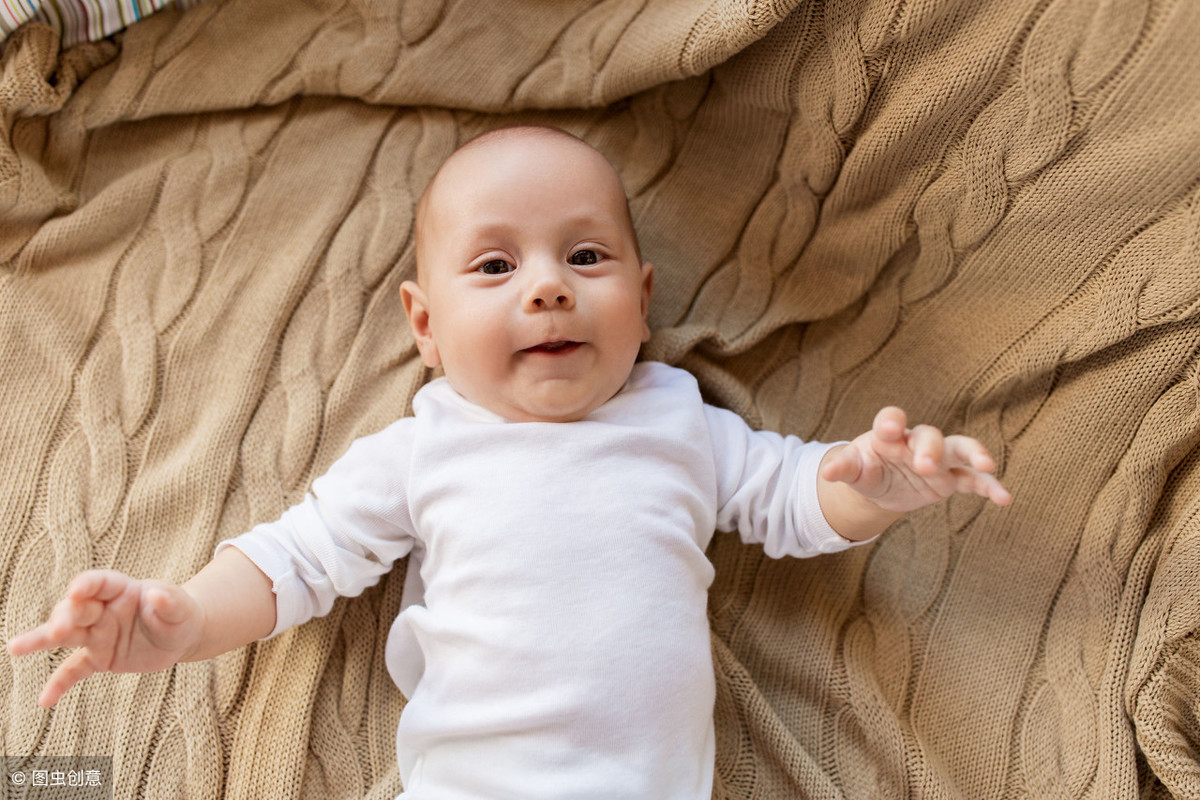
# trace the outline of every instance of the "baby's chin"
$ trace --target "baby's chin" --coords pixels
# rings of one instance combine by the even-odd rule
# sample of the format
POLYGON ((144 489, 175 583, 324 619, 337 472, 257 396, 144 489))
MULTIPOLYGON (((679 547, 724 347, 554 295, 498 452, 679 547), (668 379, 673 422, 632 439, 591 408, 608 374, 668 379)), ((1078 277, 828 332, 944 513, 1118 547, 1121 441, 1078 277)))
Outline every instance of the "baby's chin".
POLYGON ((503 404, 502 408, 487 409, 513 422, 542 422, 561 423, 574 422, 584 419, 610 398, 605 397, 591 402, 576 403, 560 402, 535 402, 528 399, 503 404))
POLYGON ((544 422, 561 423, 581 421, 619 392, 623 383, 610 391, 608 387, 595 387, 590 391, 580 391, 580 387, 571 383, 558 388, 553 382, 546 382, 534 390, 517 395, 475 396, 459 391, 469 400, 496 415, 512 422, 544 422))

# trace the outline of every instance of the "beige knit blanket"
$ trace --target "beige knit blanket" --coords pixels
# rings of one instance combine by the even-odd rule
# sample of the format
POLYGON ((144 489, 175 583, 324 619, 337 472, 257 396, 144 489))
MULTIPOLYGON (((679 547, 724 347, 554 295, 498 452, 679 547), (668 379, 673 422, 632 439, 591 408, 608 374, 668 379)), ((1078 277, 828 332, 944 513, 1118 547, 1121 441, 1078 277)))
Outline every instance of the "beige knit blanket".
MULTIPOLYGON (((409 412, 412 395, 427 379, 404 320, 397 285, 413 273, 413 202, 442 158, 473 133, 514 120, 557 124, 596 144, 620 169, 656 283, 647 356, 692 369, 710 401, 735 409, 755 425, 824 440, 858 434, 885 403, 988 444, 1016 501, 1005 510, 965 496, 913 515, 869 547, 819 559, 774 561, 728 534, 714 539, 710 614, 718 679, 716 798, 1200 798, 1200 5, 1193 0, 642 0, 504 1, 219 0, 142 20, 116 39, 61 52, 48 27, 25 27, 7 42, 0 77, 0 606, 4 639, 40 621, 76 572, 93 566, 182 581, 207 561, 216 542, 281 513, 357 437, 409 412)), ((112 754, 115 798, 389 798, 399 791, 393 736, 403 700, 385 673, 382 646, 404 582, 401 568, 373 590, 278 638, 166 673, 97 677, 43 712, 34 694, 63 653, 2 660, 4 754, 112 754)))

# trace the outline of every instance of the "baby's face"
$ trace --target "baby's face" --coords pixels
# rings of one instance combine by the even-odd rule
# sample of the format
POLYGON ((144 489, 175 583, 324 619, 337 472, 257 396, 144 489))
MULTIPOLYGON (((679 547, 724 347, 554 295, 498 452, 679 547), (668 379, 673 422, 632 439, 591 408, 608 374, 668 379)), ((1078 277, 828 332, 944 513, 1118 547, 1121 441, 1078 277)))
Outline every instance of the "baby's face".
POLYGON ((605 159, 586 145, 557 136, 531 134, 501 137, 458 152, 444 165, 426 199, 421 232, 421 283, 406 282, 400 292, 426 366, 442 365, 449 383, 468 400, 513 421, 571 421, 581 419, 616 394, 627 380, 642 342, 649 338, 646 316, 652 281, 652 266, 639 260, 619 180, 605 159))

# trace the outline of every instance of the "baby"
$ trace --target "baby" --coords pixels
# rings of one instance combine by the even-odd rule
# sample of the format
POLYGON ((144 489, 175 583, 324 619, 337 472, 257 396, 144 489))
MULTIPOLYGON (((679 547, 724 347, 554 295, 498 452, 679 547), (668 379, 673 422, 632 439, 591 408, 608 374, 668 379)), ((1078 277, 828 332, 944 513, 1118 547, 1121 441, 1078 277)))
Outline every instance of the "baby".
POLYGON ((714 682, 705 602, 714 571, 704 552, 714 530, 735 531, 773 557, 831 552, 874 537, 905 513, 959 492, 976 493, 1004 506, 1011 498, 993 474, 994 462, 980 442, 923 425, 907 430, 903 411, 886 407, 854 442, 827 445, 751 430, 736 414, 704 404, 691 375, 660 363, 634 363, 650 333, 646 320, 654 270, 642 260, 620 179, 602 155, 571 135, 546 128, 511 128, 483 135, 456 151, 440 169, 417 207, 417 280, 401 286, 402 300, 423 361, 445 371, 413 400, 414 415, 360 440, 282 518, 220 545, 211 562, 181 587, 100 570, 77 575, 46 623, 9 641, 14 656, 53 647, 78 647, 49 678, 38 701, 51 706, 75 683, 99 671, 150 671, 219 654, 326 613, 337 596, 356 596, 408 554, 406 597, 385 646, 388 671, 408 700, 398 727, 396 746, 405 798, 708 800, 714 761, 714 682))

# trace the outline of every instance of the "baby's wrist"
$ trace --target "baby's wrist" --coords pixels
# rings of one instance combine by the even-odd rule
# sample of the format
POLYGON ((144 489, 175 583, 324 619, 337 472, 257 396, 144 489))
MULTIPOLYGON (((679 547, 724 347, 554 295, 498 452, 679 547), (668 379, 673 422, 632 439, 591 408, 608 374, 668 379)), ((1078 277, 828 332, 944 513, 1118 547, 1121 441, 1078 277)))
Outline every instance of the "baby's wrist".
POLYGON ((822 512, 830 525, 842 538, 852 542, 861 542, 879 535, 905 514, 901 511, 889 510, 842 481, 831 481, 818 477, 818 497, 822 512))
POLYGON ((839 530, 839 534, 850 541, 863 541, 879 535, 904 516, 905 512, 890 510, 881 506, 873 500, 843 484, 841 485, 852 493, 858 502, 858 508, 846 514, 846 534, 839 530))
POLYGON ((188 640, 178 662, 188 662, 202 660, 206 657, 201 651, 203 643, 207 639, 208 615, 202 602, 184 588, 183 590, 193 607, 193 611, 188 618, 190 622, 188 640))

